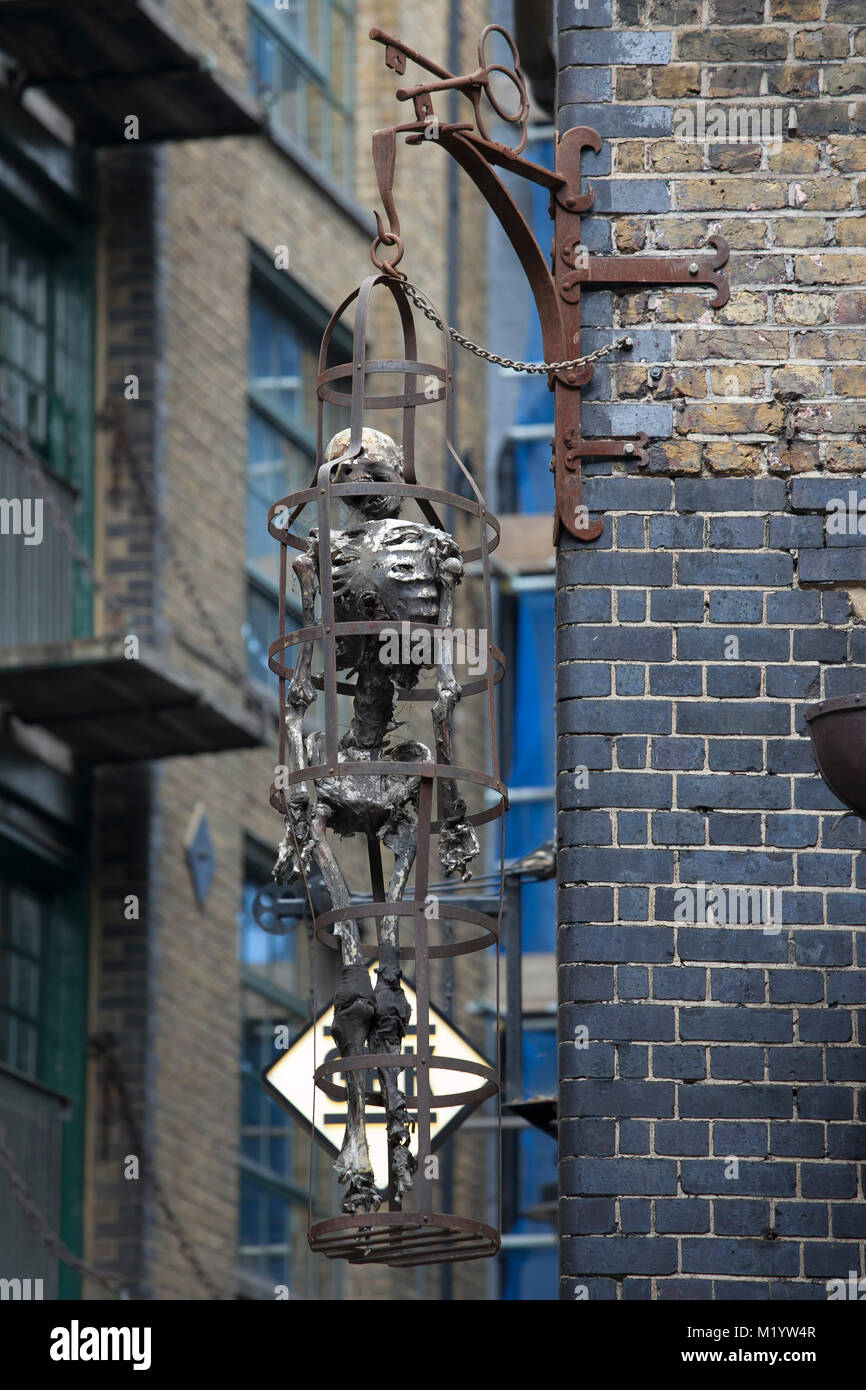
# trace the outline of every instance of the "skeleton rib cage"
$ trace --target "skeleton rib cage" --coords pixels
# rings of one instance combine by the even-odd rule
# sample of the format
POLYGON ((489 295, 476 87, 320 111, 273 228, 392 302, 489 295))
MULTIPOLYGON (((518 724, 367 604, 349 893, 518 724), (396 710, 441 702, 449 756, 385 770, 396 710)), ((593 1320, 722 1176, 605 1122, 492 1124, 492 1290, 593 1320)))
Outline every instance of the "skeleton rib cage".
MULTIPOLYGON (((411 1266, 495 1255, 500 1243, 499 1230, 472 1217, 434 1211, 434 1183, 426 1177, 431 1147, 431 1112, 500 1098, 498 1071, 482 1063, 433 1055, 429 1031, 430 960, 498 947, 502 897, 497 918, 455 901, 443 907, 443 921, 461 923, 460 939, 449 938, 426 912, 432 865, 454 818, 445 819, 457 788, 473 789, 481 808, 469 812, 460 798, 463 825, 475 826, 499 820, 501 837, 508 798, 500 777, 494 718, 494 687, 504 674, 503 654, 487 640, 483 675, 460 683, 457 699, 485 699, 489 772, 461 766, 457 761, 436 761, 422 743, 402 743, 399 758, 373 747, 369 756, 348 758, 339 732, 338 696, 358 694, 358 684, 341 678, 347 646, 394 629, 393 617, 340 620, 334 587, 333 506, 336 498, 395 497, 416 505, 426 524, 461 555, 466 584, 480 584, 482 632, 492 633, 489 555, 499 541, 499 527, 451 443, 453 381, 450 348, 446 334, 444 366, 418 361, 413 310, 399 278, 388 274, 371 275, 335 310, 323 337, 318 360, 316 473, 311 487, 273 502, 268 514, 268 531, 280 543, 279 636, 269 647, 269 665, 279 678, 279 762, 283 778, 271 785, 270 802, 285 818, 307 894, 316 940, 343 953, 345 977, 347 955, 343 930, 359 920, 392 923, 397 935, 399 960, 413 962, 417 1014, 415 1052, 366 1050, 315 1066, 315 1085, 327 1098, 352 1102, 350 1082, 363 1089, 362 1107, 386 1103, 376 1092, 363 1092, 365 1072, 378 1070, 381 1086, 412 1070, 415 1082, 403 1103, 417 1134, 417 1175, 412 1193, 414 1209, 405 1210, 393 1150, 389 1148, 387 1210, 351 1210, 313 1222, 311 1162, 307 1236, 312 1250, 353 1262, 411 1266), (399 883, 400 898, 387 900, 379 837, 366 831, 372 902, 333 901, 330 910, 316 913, 307 881, 311 864, 299 847, 291 812, 293 789, 304 783, 314 799, 343 781, 365 785, 381 787, 387 779, 417 779, 414 883, 399 883), (324 699, 324 730, 305 742, 316 764, 292 768, 287 725, 295 668, 287 661, 290 648, 309 652, 313 643, 321 643, 322 671, 310 679, 324 699), (403 471, 402 482, 334 481, 363 451, 362 437, 367 411, 401 411, 403 471), (444 402, 446 448, 468 485, 469 497, 418 483, 415 470, 415 408, 444 402), (372 291, 383 285, 395 300, 402 328, 403 358, 367 360, 367 321, 372 291), (304 627, 287 631, 286 598, 290 549, 316 557, 319 619, 305 600, 304 627), (324 404, 350 405, 349 442, 337 458, 325 458, 324 404), (352 362, 327 367, 330 343, 338 322, 356 300, 352 362), (458 548, 440 518, 443 507, 463 515, 473 544, 458 548), (368 395, 368 378, 375 374, 397 374, 403 389, 392 394, 368 395), (436 1090, 437 1073, 466 1073, 466 1088, 442 1094, 436 1090), (317 530, 314 544, 294 527, 306 508, 317 530), (400 924, 414 927, 414 945, 399 941, 400 924), (431 395, 430 379, 442 384, 431 395)), ((442 691, 422 680, 413 689, 396 689, 396 701, 422 702, 435 712, 442 691)), ((376 943, 362 943, 358 961, 385 958, 376 943)), ((413 638, 436 625, 413 620, 403 624, 413 638)), ((499 1036, 498 968, 495 1035, 499 1036)))

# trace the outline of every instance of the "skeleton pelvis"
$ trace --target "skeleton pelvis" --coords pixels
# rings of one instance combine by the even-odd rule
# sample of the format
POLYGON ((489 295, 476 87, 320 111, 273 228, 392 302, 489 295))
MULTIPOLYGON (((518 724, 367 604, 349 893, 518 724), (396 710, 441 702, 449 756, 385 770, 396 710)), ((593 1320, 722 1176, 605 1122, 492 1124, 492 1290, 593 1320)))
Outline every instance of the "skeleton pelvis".
MULTIPOLYGON (((414 775, 388 774, 335 774, 315 779, 318 802, 328 807, 330 825, 340 836, 374 831, 390 849, 389 834, 408 819, 414 819, 417 812, 420 778, 414 775)), ((339 763, 365 761, 432 762, 432 753, 425 744, 414 741, 405 742, 376 750, 342 749, 339 753, 339 763)), ((318 730, 307 737, 306 756, 309 767, 320 765, 325 761, 324 734, 318 730)))

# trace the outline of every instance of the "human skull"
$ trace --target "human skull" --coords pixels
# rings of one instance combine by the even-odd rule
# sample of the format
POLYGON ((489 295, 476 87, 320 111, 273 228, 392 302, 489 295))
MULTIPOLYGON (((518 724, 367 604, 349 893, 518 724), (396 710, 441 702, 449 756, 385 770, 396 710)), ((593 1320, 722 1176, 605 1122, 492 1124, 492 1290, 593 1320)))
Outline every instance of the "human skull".
MULTIPOLYGON (((401 482, 403 478, 402 450, 389 435, 371 428, 363 428, 361 453, 355 457, 348 458, 333 471, 334 483, 359 482, 382 483, 401 482)), ((397 516, 403 499, 394 495, 384 496, 372 493, 367 495, 343 498, 346 504, 367 518, 376 519, 397 516)), ((349 448, 350 431, 346 428, 333 436, 325 451, 325 462, 332 462, 341 458, 349 448)))

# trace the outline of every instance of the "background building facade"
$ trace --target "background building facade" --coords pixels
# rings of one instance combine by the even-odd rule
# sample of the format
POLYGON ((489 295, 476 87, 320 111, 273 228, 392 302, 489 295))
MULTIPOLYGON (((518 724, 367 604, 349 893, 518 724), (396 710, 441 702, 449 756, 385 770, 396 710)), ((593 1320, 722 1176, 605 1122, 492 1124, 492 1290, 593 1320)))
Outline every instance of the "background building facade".
MULTIPOLYGON (((483 1265, 404 1276, 350 1270, 310 1256, 305 1239, 307 1137, 265 1096, 259 1078, 280 1023, 298 1033, 309 1019, 307 935, 269 936, 255 924, 250 903, 269 875, 281 823, 266 801, 276 752, 275 688, 264 654, 277 629, 276 569, 264 517, 271 501, 306 484, 313 463, 315 354, 333 306, 368 273, 376 190, 369 157, 370 132, 401 115, 381 48, 366 39, 374 22, 462 71, 472 66, 484 4, 311 3, 174 0, 159 23, 131 6, 123 29, 106 13, 84 33, 71 13, 62 34, 2 30, 0 52, 7 52, 0 185, 3 429, 1 490, 7 498, 47 495, 42 544, 3 534, 2 990, 2 1079, 6 1137, 54 1229, 88 1263, 140 1298, 272 1298, 280 1285, 294 1297, 484 1297, 497 1286, 483 1265), (40 88, 54 46, 72 82, 52 104, 40 88), (113 103, 94 75, 113 66, 122 93, 113 103)), ((484 210, 433 148, 400 160, 397 185, 410 274, 477 339, 485 333, 484 210)), ((10 1198, 11 1258, 30 1261, 61 1297, 107 1297, 110 1290, 65 1268, 41 1248, 10 1198)), ((491 979, 471 961, 449 997, 456 1024, 489 1054, 491 979)), ((480 477, 485 443, 481 364, 461 363, 457 445, 480 477)), ((477 1207, 489 1201, 493 1171, 480 1128, 453 1161, 447 1181, 477 1207)), ((441 433, 423 425, 418 448, 434 478, 446 479, 441 433)), ((370 346, 389 345, 394 327, 377 309, 370 346)), ((321 1154, 319 1192, 336 1204, 336 1180, 321 1154)), ((441 358, 442 336, 425 324, 421 354, 441 358)), ((463 720, 467 752, 483 732, 463 720)))
MULTIPOLYGON (((0 587, 0 1114, 6 1143, 49 1225, 79 1257, 141 1298, 425 1298, 550 1298, 558 1290, 565 1299, 826 1299, 827 1280, 864 1272, 865 872, 861 829, 817 778, 803 719, 804 702, 863 688, 862 448, 866 29, 858 0, 565 0, 549 5, 351 0, 172 0, 155 16, 129 4, 122 29, 103 6, 88 24, 72 6, 57 31, 0 16, 0 587), (508 1102, 558 1101, 559 1147, 512 1108, 504 1116, 503 1253, 496 1261, 396 1278, 311 1259, 305 1241, 307 1138, 260 1087, 277 1025, 298 1033, 309 1019, 307 934, 267 935, 252 913, 281 827, 266 801, 276 751, 275 694, 264 653, 277 628, 275 558, 264 524, 268 504, 307 481, 313 460, 315 351, 333 306, 368 272, 376 193, 369 134, 402 116, 372 23, 463 73, 475 67, 477 34, 488 20, 516 26, 534 91, 528 157, 553 162, 553 126, 594 125, 606 142, 583 166, 597 193, 582 235, 590 252, 688 252, 719 231, 731 245, 729 304, 714 312, 700 289, 583 293, 584 352, 628 328, 636 346, 596 368, 582 408, 586 435, 649 433, 650 466, 586 464, 585 500, 606 526, 594 544, 550 546, 552 398, 545 385, 459 357, 456 446, 505 524, 495 570, 496 625, 511 671, 500 692, 501 756, 512 799, 505 854, 513 861, 555 840, 559 877, 519 883, 523 1041, 506 1063, 508 1102), (709 894, 741 888, 779 916, 733 923, 704 911, 709 894), (854 529, 832 533, 826 511, 854 492, 854 529)), ((516 261, 473 187, 432 142, 399 153, 396 185, 409 274, 465 334, 509 356, 542 357, 534 309, 516 261)), ((44 1278, 50 1296, 104 1298, 111 1290, 54 1258, 0 1180, 0 1219, 12 1276, 44 1278)), ((442 1194, 482 1215, 496 1202, 490 1114, 479 1113, 443 1158, 442 1194)), ((491 975, 471 956, 435 980, 441 1007, 483 1053, 496 1053, 491 975)), ((442 485, 455 485, 436 424, 422 419, 419 453, 442 485)), ((511 185, 542 246, 550 234, 545 196, 511 185)), ((484 740, 467 708, 458 729, 469 759, 484 740)), ((391 343, 393 324, 377 305, 370 347, 391 343)), ((421 355, 439 361, 442 336, 423 324, 421 355)), ((333 1201, 335 1182, 322 1152, 316 1189, 333 1201)))

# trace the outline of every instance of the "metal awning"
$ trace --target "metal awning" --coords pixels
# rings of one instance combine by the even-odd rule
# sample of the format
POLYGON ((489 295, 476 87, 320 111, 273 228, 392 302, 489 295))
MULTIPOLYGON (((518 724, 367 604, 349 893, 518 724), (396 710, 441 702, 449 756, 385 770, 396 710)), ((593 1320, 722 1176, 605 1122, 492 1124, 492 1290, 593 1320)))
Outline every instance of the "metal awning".
POLYGON ((210 60, 192 46, 171 23, 162 6, 153 0, 9 0, 0 0, 0 49, 20 66, 22 84, 42 90, 73 122, 80 139, 96 145, 125 144, 124 123, 129 112, 138 116, 140 142, 258 133, 264 124, 260 107, 214 70, 210 60))
POLYGON ((250 748, 265 745, 272 737, 267 714, 228 709, 200 691, 189 678, 168 670, 157 653, 143 652, 136 660, 123 657, 117 639, 0 648, 0 702, 20 721, 42 727, 68 746, 73 755, 92 763, 114 763, 250 748))

